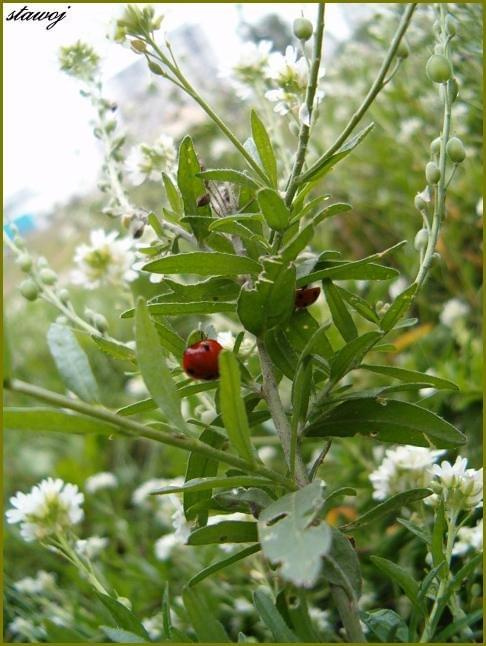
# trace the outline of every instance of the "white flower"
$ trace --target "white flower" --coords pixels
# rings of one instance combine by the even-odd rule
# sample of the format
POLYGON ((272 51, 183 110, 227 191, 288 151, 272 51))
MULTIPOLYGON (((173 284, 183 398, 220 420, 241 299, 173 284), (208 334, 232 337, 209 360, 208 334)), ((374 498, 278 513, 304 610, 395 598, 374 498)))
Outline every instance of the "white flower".
POLYGON ((135 260, 135 254, 133 250, 133 241, 128 238, 118 239, 118 232, 105 233, 102 229, 90 232, 90 244, 80 244, 75 251, 74 261, 78 267, 71 273, 71 279, 73 283, 82 285, 90 289, 98 287, 101 283, 116 284, 124 280, 129 281, 136 279, 138 274, 133 269, 133 264, 135 260))
POLYGON ((411 137, 418 132, 419 132, 422 126, 422 121, 416 117, 412 117, 402 121, 400 125, 398 133, 396 138, 400 143, 407 144, 409 143, 411 137))
POLYGON ((483 469, 476 470, 472 468, 467 469, 467 458, 457 457, 455 462, 452 466, 449 462, 443 461, 440 465, 433 465, 431 471, 435 477, 431 484, 436 494, 431 500, 425 499, 430 504, 437 502, 439 495, 443 498, 447 508, 452 510, 469 509, 473 509, 482 506, 483 492, 483 469))
POLYGON ((271 102, 276 103, 274 111, 283 116, 287 114, 290 110, 295 102, 293 95, 290 95, 282 89, 273 89, 275 90, 270 90, 265 93, 265 98, 271 102))
POLYGON ((277 453, 275 447, 271 446, 266 446, 258 449, 257 454, 261 461, 265 463, 270 462, 276 457, 277 453))
POLYGON ((117 478, 113 473, 109 472, 99 472, 87 478, 85 484, 85 490, 90 493, 94 493, 99 490, 104 489, 111 488, 115 488, 118 484, 117 478))
POLYGON ((155 555, 158 560, 164 561, 169 559, 171 555, 174 548, 181 545, 181 541, 172 533, 160 537, 156 542, 154 546, 155 555))
POLYGON ((14 634, 22 636, 28 640, 33 642, 37 641, 39 631, 44 632, 42 628, 35 626, 33 622, 23 617, 16 617, 8 626, 9 631, 14 634))
POLYGON ((291 92, 302 91, 306 89, 308 78, 308 66, 304 57, 297 58, 297 50, 291 46, 287 46, 284 57, 280 52, 273 52, 269 57, 267 69, 267 74, 269 78, 275 81, 277 85, 286 90, 291 92))
POLYGON ((239 597, 234 600, 234 608, 238 613, 243 614, 250 614, 254 612, 254 607, 245 597, 239 597))
POLYGON ((220 70, 220 76, 230 78, 232 84, 240 98, 245 99, 251 95, 252 91, 252 87, 256 84, 263 82, 265 73, 269 58, 269 53, 272 47, 272 42, 263 40, 256 43, 250 41, 243 43, 239 49, 239 59, 231 65, 220 70))
POLYGON ((407 288, 408 284, 404 277, 401 276, 390 284, 388 292, 391 299, 394 300, 407 288))
POLYGON ((325 631, 331 629, 330 618, 330 614, 329 610, 321 610, 320 608, 312 607, 309 610, 309 615, 312 620, 320 631, 325 631))
POLYGON ((311 124, 310 119, 310 115, 309 110, 306 103, 302 103, 299 109, 299 121, 303 124, 309 127, 310 127, 311 124))
POLYGON ((43 540, 51 535, 61 533, 73 525, 81 521, 83 517, 83 511, 81 506, 85 498, 76 485, 64 483, 61 479, 46 478, 33 488, 28 494, 19 492, 9 500, 14 509, 9 509, 6 513, 7 523, 21 523, 20 531, 22 538, 26 541, 43 540))
POLYGON ((107 538, 94 535, 86 539, 78 539, 75 543, 74 548, 77 554, 90 560, 96 557, 105 549, 109 542, 107 538))
POLYGON ((135 397, 147 397, 148 393, 145 383, 141 375, 137 375, 127 380, 125 384, 125 389, 127 393, 135 397))
MULTIPOLYGON (((432 387, 425 387, 420 389, 419 390, 419 395, 424 398, 427 397, 434 395, 437 391, 437 389, 432 387)), ((432 376, 437 376, 437 375, 436 371, 432 368, 430 368, 426 370, 426 374, 428 374, 432 376)))
POLYGON ((469 311, 469 307, 459 299, 453 298, 446 302, 442 311, 440 315, 440 322, 444 325, 448 327, 452 327, 457 321, 466 316, 469 311))
POLYGON ((40 570, 37 574, 35 578, 31 577, 26 577, 19 580, 14 583, 14 587, 18 592, 34 595, 43 593, 53 589, 55 586, 55 577, 53 574, 40 570))
POLYGON ((478 201, 476 205, 476 213, 478 217, 482 217, 483 215, 483 198, 481 197, 478 201))
POLYGON ((375 471, 370 474, 369 478, 373 486, 373 498, 377 500, 384 500, 389 496, 412 488, 425 487, 429 484, 432 476, 428 469, 445 450, 432 450, 428 448, 404 445, 396 448, 387 450, 382 464, 375 471))
POLYGON ((184 537, 187 531, 183 526, 183 509, 179 494, 150 495, 156 490, 170 486, 180 486, 185 481, 181 477, 172 479, 152 479, 139 486, 132 495, 132 502, 137 506, 155 511, 156 518, 163 524, 172 528, 178 529, 178 536, 184 537))
POLYGON ((154 181, 160 180, 162 171, 169 173, 173 171, 177 156, 174 141, 171 137, 165 134, 161 134, 152 146, 142 143, 132 149, 125 162, 126 168, 130 182, 134 185, 139 185, 148 178, 154 181))
MULTIPOLYGON (((216 338, 216 339, 221 346, 226 349, 232 350, 234 346, 236 338, 231 331, 226 331, 222 332, 218 332, 216 338)), ((239 348, 239 353, 242 355, 247 355, 251 353, 254 349, 255 343, 245 336, 239 348)))
POLYGON ((163 618, 161 612, 152 617, 142 618, 142 624, 147 632, 151 640, 154 641, 158 640, 162 636, 163 626, 163 618))
POLYGON ((477 523, 475 527, 462 526, 458 531, 456 541, 453 547, 452 554, 456 556, 461 556, 472 550, 479 552, 481 552, 483 548, 483 519, 480 519, 477 523))

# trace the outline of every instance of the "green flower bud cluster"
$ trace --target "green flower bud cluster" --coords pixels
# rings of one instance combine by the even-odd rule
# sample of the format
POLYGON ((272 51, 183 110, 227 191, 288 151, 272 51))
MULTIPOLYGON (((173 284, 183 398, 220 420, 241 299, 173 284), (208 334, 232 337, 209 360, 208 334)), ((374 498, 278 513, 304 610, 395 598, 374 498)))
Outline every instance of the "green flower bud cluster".
POLYGON ((88 81, 93 79, 98 72, 100 59, 92 47, 81 41, 79 41, 73 45, 60 48, 59 61, 61 70, 72 76, 81 80, 88 81))
POLYGON ((86 308, 84 312, 85 317, 87 321, 97 329, 102 334, 106 332, 108 328, 108 323, 106 318, 101 314, 90 309, 91 308, 86 308))
MULTIPOLYGON (((159 29, 164 16, 155 17, 155 12, 153 6, 147 6, 142 9, 134 5, 128 5, 122 17, 117 21, 114 39, 118 41, 123 41, 127 36, 140 37, 148 36, 154 31, 159 29)), ((143 51, 138 49, 136 47, 136 51, 143 51)))
POLYGON ((441 175, 440 170, 436 163, 431 161, 426 164, 425 173, 427 184, 436 184, 439 182, 441 175))

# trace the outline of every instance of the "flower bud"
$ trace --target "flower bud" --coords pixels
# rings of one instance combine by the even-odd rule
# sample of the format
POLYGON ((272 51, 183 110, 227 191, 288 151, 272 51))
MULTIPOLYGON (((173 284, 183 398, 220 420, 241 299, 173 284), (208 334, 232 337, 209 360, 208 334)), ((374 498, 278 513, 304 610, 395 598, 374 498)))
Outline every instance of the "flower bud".
POLYGON ((84 312, 84 316, 85 318, 90 324, 94 325, 94 322, 95 312, 89 308, 85 308, 84 312))
POLYGON ((452 137, 448 142, 446 146, 446 151, 450 159, 455 163, 460 163, 464 160, 466 155, 463 143, 458 137, 452 137))
POLYGON ((447 86, 448 92, 451 100, 453 103, 456 99, 458 95, 459 91, 459 85, 456 79, 453 77, 448 81, 447 86))
POLYGON ((106 332, 108 328, 108 323, 106 319, 103 315, 99 313, 95 313, 93 317, 94 324, 97 329, 102 333, 106 332))
POLYGON ((142 53, 146 51, 146 45, 144 41, 137 39, 131 41, 131 46, 133 50, 137 53, 142 53))
POLYGON ((154 63, 151 61, 149 61, 148 66, 151 72, 157 75, 164 75, 164 73, 161 67, 155 63, 154 63))
POLYGON ((425 172, 426 180, 428 184, 437 184, 439 181, 441 176, 440 171, 436 163, 431 161, 426 164, 425 172))
POLYGON ((437 138, 433 140, 430 146, 431 153, 437 155, 441 154, 440 153, 441 141, 441 137, 437 137, 437 138))
POLYGON ((390 307, 390 303, 384 302, 381 307, 377 309, 377 311, 378 315, 383 316, 384 316, 389 309, 390 307))
POLYGON ((32 266, 32 259, 29 253, 22 253, 17 259, 17 263, 22 271, 27 273, 28 272, 29 272, 32 266))
POLYGON ((396 53, 398 58, 405 59, 409 56, 410 51, 409 47, 407 43, 404 39, 402 39, 399 44, 396 53))
POLYGON ((375 305, 375 306, 376 311, 380 311, 384 304, 385 303, 381 300, 378 300, 375 305))
POLYGON ((457 31, 456 22, 454 18, 451 14, 448 14, 446 18, 445 25, 447 34, 452 37, 456 35, 457 31))
POLYGON ((60 300, 63 304, 67 304, 68 303, 70 299, 70 295, 68 290, 64 288, 58 292, 58 296, 60 300))
POLYGON ((36 283, 31 279, 29 278, 25 280, 20 284, 20 291, 22 295, 25 298, 30 301, 35 301, 39 294, 39 289, 36 283))
POLYGON ((14 244, 19 248, 22 249, 26 248, 25 247, 25 243, 23 239, 23 238, 18 235, 15 235, 13 239, 14 244))
POLYGON ((426 209, 427 205, 421 194, 417 194, 415 197, 414 202, 415 207, 418 211, 422 211, 426 209))
POLYGON ((313 27, 312 23, 307 19, 303 18, 299 18, 294 21, 293 26, 293 32, 296 37, 301 40, 306 41, 310 39, 312 35, 313 31, 313 27))
POLYGON ((46 267, 48 267, 48 262, 46 258, 42 256, 37 259, 37 265, 39 269, 46 267))
POLYGON ((429 235, 427 229, 423 228, 417 232, 415 237, 414 244, 415 249, 419 251, 423 249, 427 246, 429 235))
POLYGON ((56 323, 60 325, 66 325, 68 324, 68 320, 66 316, 62 315, 61 315, 56 318, 56 323))
POLYGON ((426 72, 429 79, 435 83, 446 83, 452 76, 452 68, 448 59, 444 56, 440 54, 433 54, 428 60, 426 64, 426 72))
POLYGON ((54 285, 57 281, 58 277, 56 273, 51 268, 45 267, 40 270, 39 275, 41 281, 46 285, 54 285))

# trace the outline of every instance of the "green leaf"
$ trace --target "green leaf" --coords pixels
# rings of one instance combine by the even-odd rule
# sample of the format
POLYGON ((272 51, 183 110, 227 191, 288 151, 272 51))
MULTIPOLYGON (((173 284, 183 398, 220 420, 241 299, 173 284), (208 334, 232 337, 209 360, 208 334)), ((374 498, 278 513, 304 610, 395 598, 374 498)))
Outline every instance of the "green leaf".
POLYGON ((472 577, 477 568, 479 573, 481 569, 482 553, 478 553, 471 557, 452 577, 448 585, 444 594, 444 598, 448 600, 452 593, 458 590, 461 586, 464 579, 468 580, 472 577))
POLYGON ((402 316, 409 308, 418 288, 417 284, 413 283, 398 296, 382 318, 380 324, 382 329, 387 332, 391 330, 402 316))
POLYGON ((160 343, 168 352, 172 353, 177 360, 180 361, 186 347, 185 340, 167 325, 161 321, 154 321, 155 326, 160 343))
POLYGON ((160 344, 157 330, 149 315, 146 304, 142 297, 137 302, 135 320, 135 333, 137 349, 137 360, 146 386, 150 394, 169 422, 175 425, 179 430, 185 434, 189 432, 180 410, 180 400, 167 361, 166 354, 160 344))
POLYGON ((75 413, 70 413, 56 409, 37 407, 22 408, 18 407, 4 408, 4 428, 12 431, 55 432, 81 434, 88 434, 92 433, 109 435, 121 432, 119 428, 108 423, 97 419, 75 413))
POLYGON ((162 171, 162 177, 164 186, 168 200, 172 210, 180 217, 183 213, 184 206, 182 198, 177 187, 172 180, 169 175, 162 171))
POLYGON ((283 199, 277 191, 269 188, 263 188, 258 191, 257 196, 258 203, 268 225, 272 229, 278 231, 282 231, 286 229, 289 223, 290 212, 283 199))
POLYGON ((272 481, 267 479, 254 476, 245 476, 227 476, 215 477, 195 478, 190 480, 186 480, 183 485, 175 486, 168 486, 150 493, 160 495, 192 491, 206 491, 215 488, 225 488, 229 489, 239 487, 259 486, 264 487, 272 486, 272 481))
POLYGON ((227 181, 256 190, 259 186, 259 184, 245 173, 237 170, 229 169, 210 169, 197 173, 197 176, 205 180, 210 180, 219 182, 223 182, 227 181))
MULTIPOLYGON (((211 301, 207 302, 201 301, 195 302, 171 302, 148 304, 147 309, 150 315, 177 316, 195 314, 207 314, 223 312, 234 312, 236 309, 236 304, 227 302, 211 301)), ((131 309, 122 313, 121 319, 132 318, 135 310, 131 309)))
POLYGON ((330 380, 334 385, 352 369, 358 367, 364 357, 373 347, 376 343, 384 334, 380 332, 368 332, 350 341, 335 354, 330 366, 330 380))
POLYGON ((290 319, 283 329, 285 335, 293 349, 299 354, 301 354, 313 335, 319 328, 319 324, 306 308, 294 310, 290 319))
POLYGON ((372 323, 379 324, 379 318, 371 306, 367 302, 367 301, 356 294, 350 292, 341 287, 336 286, 342 299, 347 302, 350 306, 364 318, 372 323))
POLYGON ((312 166, 307 172, 303 173, 297 178, 297 182, 299 185, 305 182, 314 181, 322 177, 337 163, 347 156, 361 142, 374 127, 374 123, 372 123, 359 132, 333 154, 324 158, 320 159, 318 163, 312 166))
POLYGON ((253 598, 255 607, 258 613, 265 624, 270 630, 274 638, 275 642, 280 643, 298 642, 298 638, 294 634, 287 625, 275 606, 272 598, 269 592, 266 588, 260 587, 254 593, 253 598))
POLYGON ((215 252, 192 252, 168 256, 151 262, 141 269, 149 272, 163 274, 193 274, 205 276, 252 274, 258 274, 261 270, 261 266, 255 261, 246 257, 231 254, 215 252))
POLYGON ((271 562, 280 564, 280 573, 282 577, 298 586, 312 587, 316 581, 320 571, 321 558, 331 547, 331 534, 329 526, 322 522, 316 525, 311 524, 323 503, 321 482, 316 480, 310 484, 295 492, 287 494, 262 511, 258 520, 258 530, 260 542, 264 554, 271 562))
POLYGON ((360 599, 362 583, 358 557, 355 550, 348 539, 340 531, 335 528, 331 528, 331 548, 327 554, 323 557, 322 571, 323 577, 332 584, 344 588, 350 598, 360 599))
POLYGON ((264 343, 267 351, 276 367, 293 382, 297 365, 298 357, 290 346, 287 338, 285 334, 282 330, 277 328, 268 332, 264 336, 264 343))
POLYGON ((64 384, 81 399, 87 402, 99 402, 99 397, 98 387, 87 357, 77 340, 73 332, 69 327, 54 322, 49 328, 47 335, 49 349, 64 384))
POLYGON ((404 382, 412 382, 431 385, 438 389, 445 389, 458 390, 458 386, 449 380, 441 378, 418 371, 408 370, 402 368, 398 368, 394 366, 380 365, 375 365, 361 364, 360 368, 376 373, 396 378, 404 382))
POLYGON ((263 123, 255 111, 251 110, 251 125, 253 141, 255 143, 262 166, 273 187, 277 188, 277 164, 270 138, 263 123))
MULTIPOLYGON (((179 160, 177 178, 179 189, 181 193, 184 206, 184 212, 186 216, 211 216, 211 208, 207 205, 200 208, 197 204, 197 200, 206 193, 206 188, 203 180, 197 176, 201 169, 191 138, 187 135, 180 144, 179 153, 179 160)), ((207 224, 204 223, 198 224, 195 222, 191 222, 191 226, 197 238, 202 240, 207 234, 207 224)))
POLYGON ((236 449, 240 456, 252 465, 254 461, 253 451, 250 439, 251 435, 245 408, 241 395, 241 384, 239 367, 237 359, 233 352, 229 350, 222 350, 219 355, 220 385, 220 402, 221 412, 226 430, 231 442, 236 449))
POLYGON ((340 528, 344 531, 350 531, 368 524, 392 512, 399 510, 403 507, 417 501, 425 498, 432 494, 432 490, 427 488, 415 488, 393 495, 384 502, 377 505, 363 514, 355 520, 340 528))
MULTIPOLYGON (((215 231, 224 229, 224 225, 228 223, 238 223, 244 225, 252 225, 256 224, 258 225, 263 223, 263 218, 261 214, 257 213, 250 213, 248 214, 237 214, 221 217, 215 220, 210 226, 210 230, 215 231)), ((252 230, 250 233, 254 233, 252 230)))
POLYGON ((381 609, 370 612, 364 612, 360 613, 360 618, 379 641, 383 643, 409 642, 408 629, 406 623, 396 612, 390 609, 381 609))
POLYGON ((212 277, 199 282, 188 284, 178 282, 168 278, 164 279, 162 285, 170 288, 172 293, 161 295, 150 300, 149 303, 165 302, 185 302, 208 301, 231 301, 238 297, 240 289, 240 285, 232 279, 221 277, 212 277))
POLYGON ((330 280, 323 280, 323 286, 328 306, 330 310, 333 321, 338 330, 345 341, 350 341, 359 335, 353 320, 346 307, 337 289, 330 280))
POLYGON ((297 429, 298 423, 306 419, 312 384, 312 358, 309 355, 299 362, 292 386, 291 396, 292 408, 292 428, 297 429))
POLYGON ((103 337, 95 335, 90 336, 100 350, 114 359, 128 361, 135 363, 136 361, 136 356, 133 350, 124 344, 108 340, 103 337))
POLYGON ((316 330, 306 344, 303 350, 299 361, 302 361, 306 356, 315 355, 322 357, 326 362, 330 362, 334 355, 334 351, 328 339, 326 332, 330 325, 325 324, 316 330))
MULTIPOLYGON (((218 382, 200 382, 202 383, 177 384, 177 392, 180 398, 190 397, 198 393, 216 389, 218 386, 218 382)), ((152 398, 147 398, 135 403, 123 407, 116 411, 116 415, 129 416, 140 413, 156 410, 158 407, 152 398)))
MULTIPOLYGON (((81 642, 86 643, 86 637, 69 627, 63 625, 59 625, 53 621, 47 618, 43 618, 42 623, 46 631, 46 635, 50 643, 79 643, 81 642)), ((140 639, 137 635, 137 637, 141 641, 145 641, 140 639)))
MULTIPOLYGON (((191 452, 187 464, 185 478, 186 482, 196 478, 216 476, 218 468, 218 461, 214 459, 199 453, 191 452)), ((199 502, 211 500, 211 491, 184 491, 183 498, 183 506, 185 515, 188 520, 192 517, 188 510, 199 502)), ((200 435, 199 440, 215 448, 220 449, 226 440, 221 434, 207 427, 200 435)), ((208 519, 208 512, 205 510, 198 513, 198 523, 202 526, 206 524, 208 519)))
POLYGON ((370 559, 376 566, 379 569, 399 586, 417 609, 422 613, 425 609, 420 604, 418 599, 419 585, 417 582, 405 569, 389 560, 376 556, 371 556, 370 559))
POLYGON ((418 527, 417 525, 406 519, 401 518, 397 518, 397 522, 403 526, 425 543, 429 544, 431 539, 430 534, 422 528, 418 527))
POLYGON ((301 251, 309 244, 313 237, 314 233, 314 224, 310 223, 305 226, 290 240, 287 243, 281 251, 282 258, 287 262, 295 260, 301 251))
POLYGON ((7 332, 7 322, 4 314, 3 321, 3 380, 4 384, 10 380, 12 376, 12 356, 10 340, 10 336, 7 332))
POLYGON ((200 642, 213 643, 227 643, 231 641, 228 636, 223 626, 213 615, 204 595, 200 595, 192 588, 185 587, 182 593, 184 606, 189 616, 190 621, 200 642))
POLYGON ((339 214, 352 210, 352 205, 348 203, 335 203, 330 205, 322 210, 316 215, 312 217, 313 224, 316 225, 320 223, 324 220, 339 214))
POLYGON ((317 270, 305 276, 300 277, 297 282, 297 286, 304 286, 315 281, 324 279, 341 280, 387 280, 396 277, 399 273, 397 270, 368 261, 344 262, 344 261, 327 268, 317 270))
MULTIPOLYGON (((446 560, 444 549, 444 540, 447 529, 447 524, 445 516, 444 504, 442 499, 437 506, 435 513, 434 525, 432 531, 430 547, 430 551, 432 556, 433 566, 436 567, 446 560)), ((443 571, 443 577, 447 577, 447 573, 443 571)))
POLYGON ((483 617, 483 609, 478 609, 473 611, 464 617, 453 622, 446 627, 435 636, 434 637, 434 642, 439 643, 448 643, 451 637, 468 626, 480 621, 483 617))
POLYGON ((190 534, 187 543, 189 545, 200 545, 228 543, 253 543, 258 542, 257 523, 250 521, 222 521, 216 524, 197 529, 190 534))
POLYGON ((220 570, 253 554, 258 552, 261 548, 259 544, 255 544, 248 547, 217 562, 210 565, 191 578, 187 584, 188 587, 192 587, 209 576, 220 570))
POLYGON ((140 620, 126 607, 111 597, 107 595, 95 592, 96 597, 99 599, 109 612, 118 628, 131 632, 141 637, 146 641, 150 641, 149 637, 140 620))
POLYGON ((339 437, 352 436, 358 433, 364 435, 370 435, 378 441, 429 447, 431 442, 436 448, 452 448, 462 445, 466 439, 462 433, 450 424, 430 411, 411 403, 393 400, 384 400, 380 402, 371 398, 358 398, 347 401, 332 409, 332 411, 315 421, 305 430, 305 434, 312 437, 325 437, 332 436, 339 437))
MULTIPOLYGON (((147 643, 147 639, 145 639, 134 633, 120 628, 113 628, 108 626, 100 625, 99 627, 102 632, 106 635, 111 642, 118 643, 147 643)), ((61 639, 56 641, 66 641, 70 642, 72 640, 61 639)), ((81 639, 76 641, 83 641, 81 639)))

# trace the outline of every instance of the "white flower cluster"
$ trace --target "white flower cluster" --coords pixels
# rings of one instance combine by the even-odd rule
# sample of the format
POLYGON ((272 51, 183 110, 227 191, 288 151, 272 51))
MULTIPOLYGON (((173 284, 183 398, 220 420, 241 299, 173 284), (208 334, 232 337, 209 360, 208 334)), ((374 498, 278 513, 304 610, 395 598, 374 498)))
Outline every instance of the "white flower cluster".
POLYGON ((467 469, 467 458, 463 458, 458 456, 454 464, 444 461, 439 465, 432 465, 432 472, 435 477, 431 484, 435 493, 426 500, 429 504, 435 504, 441 496, 444 501, 446 508, 452 510, 470 510, 482 506, 483 492, 483 469, 476 470, 472 468, 467 469))
POLYGON ((14 583, 14 588, 19 592, 32 595, 37 595, 42 594, 51 590, 55 587, 55 576, 51 573, 41 570, 37 572, 36 577, 25 577, 19 580, 14 583))
POLYGON ((432 478, 429 468, 445 451, 405 445, 392 449, 387 449, 382 463, 369 477, 374 489, 373 498, 377 500, 383 500, 390 496, 412 488, 425 487, 429 485, 432 478))
POLYGON ((456 540, 453 547, 452 554, 455 556, 461 556, 472 550, 479 552, 483 551, 483 519, 480 519, 474 527, 463 526, 458 531, 456 540))
POLYGON ((75 541, 74 548, 75 552, 80 556, 88 560, 92 560, 101 554, 101 552, 108 546, 108 538, 94 535, 85 539, 79 539, 75 541))
POLYGON ((100 490, 113 488, 117 488, 118 482, 116 476, 110 472, 99 472, 87 478, 85 482, 85 488, 86 492, 90 493, 94 493, 100 490))
POLYGON ((102 283, 113 284, 119 284, 123 281, 134 281, 138 275, 132 267, 135 260, 135 254, 133 248, 133 241, 129 238, 118 238, 118 232, 107 233, 102 230, 95 230, 90 233, 90 244, 80 244, 75 251, 74 261, 77 266, 71 273, 71 279, 74 284, 78 284, 89 289, 98 288, 102 283))
POLYGON ((228 69, 221 70, 221 76, 228 76, 231 80, 232 84, 240 98, 245 99, 251 95, 252 91, 252 86, 261 82, 265 75, 269 60, 269 56, 273 44, 269 41, 263 40, 257 43, 250 41, 243 43, 240 49, 239 59, 228 69))
POLYGON ((440 322, 447 327, 453 327, 456 322, 464 318, 469 313, 469 307, 459 299, 453 298, 446 302, 440 315, 440 322))
POLYGON ((177 154, 173 138, 165 134, 161 134, 152 146, 143 143, 133 147, 126 160, 126 168, 129 180, 133 185, 138 186, 148 179, 155 181, 160 180, 162 171, 170 173, 174 170, 177 154))
POLYGON ((63 533, 74 525, 80 522, 83 517, 83 510, 81 506, 85 498, 76 485, 65 483, 60 479, 47 478, 34 486, 28 494, 19 492, 9 500, 13 508, 6 512, 7 522, 12 524, 20 523, 20 532, 23 539, 28 542, 36 540, 44 540, 50 536, 63 533))

